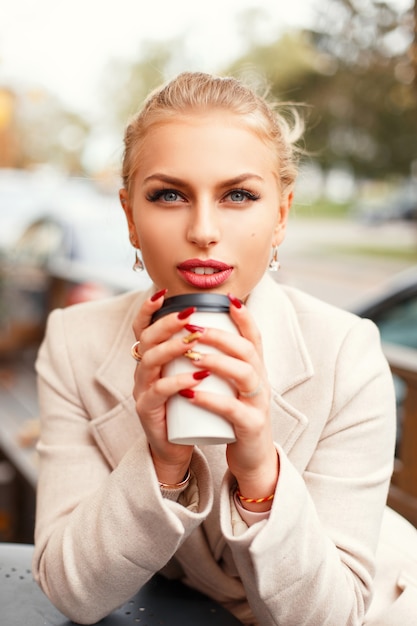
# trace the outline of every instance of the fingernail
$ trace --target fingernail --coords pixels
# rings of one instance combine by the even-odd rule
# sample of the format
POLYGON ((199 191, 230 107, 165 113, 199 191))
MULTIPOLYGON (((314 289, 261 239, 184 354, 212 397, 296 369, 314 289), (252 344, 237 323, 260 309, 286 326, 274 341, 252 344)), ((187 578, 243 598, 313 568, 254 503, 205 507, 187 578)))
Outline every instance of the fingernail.
POLYGON ((157 301, 159 299, 166 294, 168 290, 166 289, 162 289, 151 296, 150 300, 153 302, 157 301))
POLYGON ((201 380, 209 376, 210 375, 210 371, 206 370, 201 370, 194 373, 193 374, 193 378, 196 380, 201 380))
POLYGON ((192 333, 194 333, 198 332, 199 333, 203 333, 205 329, 206 328, 197 325, 191 324, 186 324, 184 327, 184 328, 192 333))
POLYGON ((200 332, 195 332, 183 337, 182 342, 183 340, 183 343, 187 344, 191 343, 201 337, 202 333, 200 332))
POLYGON ((185 319, 190 316, 190 315, 196 311, 196 307, 189 307, 179 312, 177 316, 179 320, 181 320, 185 319))
POLYGON ((229 300, 233 306, 234 306, 239 309, 242 307, 242 302, 237 298, 231 294, 229 292, 228 296, 229 300))
POLYGON ((184 356, 192 361, 197 361, 201 360, 202 356, 202 354, 196 351, 192 351, 191 348, 184 353, 184 356))
POLYGON ((190 399, 194 398, 195 394, 195 392, 191 389, 183 389, 178 391, 178 394, 186 398, 190 399))

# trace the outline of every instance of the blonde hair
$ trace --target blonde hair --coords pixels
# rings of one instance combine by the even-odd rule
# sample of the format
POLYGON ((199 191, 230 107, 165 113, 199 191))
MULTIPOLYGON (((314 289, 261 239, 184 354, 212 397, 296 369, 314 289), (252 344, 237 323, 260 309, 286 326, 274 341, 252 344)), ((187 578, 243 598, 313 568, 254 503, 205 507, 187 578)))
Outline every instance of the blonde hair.
POLYGON ((277 176, 282 192, 292 188, 298 172, 298 151, 296 144, 303 132, 303 124, 296 110, 292 106, 289 110, 293 118, 291 123, 277 107, 267 102, 266 98, 258 95, 249 87, 234 77, 218 77, 199 72, 185 72, 150 93, 141 110, 131 121, 126 129, 124 139, 124 153, 122 167, 122 178, 124 187, 130 195, 133 180, 139 164, 141 143, 152 126, 169 121, 182 114, 186 115, 195 112, 204 112, 213 109, 223 110, 240 116, 249 128, 255 132, 274 152, 277 158, 277 176))

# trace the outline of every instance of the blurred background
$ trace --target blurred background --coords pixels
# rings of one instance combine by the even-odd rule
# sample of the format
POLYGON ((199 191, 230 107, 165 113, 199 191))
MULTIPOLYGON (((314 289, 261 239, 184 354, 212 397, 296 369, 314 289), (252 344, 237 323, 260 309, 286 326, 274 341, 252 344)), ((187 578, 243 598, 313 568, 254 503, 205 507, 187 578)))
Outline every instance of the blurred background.
MULTIPOLYGON (((124 126, 151 89, 184 69, 235 75, 262 89, 269 85, 271 99, 299 104, 307 126, 304 145, 309 156, 302 159, 287 240, 281 248, 279 280, 301 288, 329 302, 372 318, 378 324, 384 342, 407 349, 407 371, 417 375, 417 162, 417 4, 412 0, 294 0, 285 6, 275 0, 213 0, 204 4, 188 0, 140 2, 125 0, 107 4, 94 0, 16 0, 1 12, 0 31, 0 539, 31 540, 36 473, 37 403, 33 363, 50 309, 147 286, 150 278, 132 273, 133 254, 117 196, 124 126)), ((413 389, 412 411, 417 424, 417 383, 395 377, 400 417, 413 389)), ((390 355, 393 369, 399 363, 390 355)))

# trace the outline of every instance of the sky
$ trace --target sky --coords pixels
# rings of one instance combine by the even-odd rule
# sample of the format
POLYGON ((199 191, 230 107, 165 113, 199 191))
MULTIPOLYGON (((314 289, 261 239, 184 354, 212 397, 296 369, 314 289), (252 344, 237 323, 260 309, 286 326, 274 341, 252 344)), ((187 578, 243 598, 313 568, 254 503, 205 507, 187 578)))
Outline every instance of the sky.
POLYGON ((92 113, 97 106, 97 89, 110 59, 131 59, 137 56, 141 45, 148 40, 162 40, 176 36, 184 37, 187 48, 199 69, 214 72, 239 53, 242 39, 239 35, 239 21, 236 16, 251 7, 265 10, 267 18, 257 26, 265 41, 276 38, 277 34, 284 29, 309 24, 313 0, 293 0, 289 3, 278 0, 210 0, 203 2, 196 0, 80 0, 15 0, 8 2, 4 1, 0 14, 0 83, 21 86, 31 85, 44 88, 56 95, 68 106, 82 113, 92 113))

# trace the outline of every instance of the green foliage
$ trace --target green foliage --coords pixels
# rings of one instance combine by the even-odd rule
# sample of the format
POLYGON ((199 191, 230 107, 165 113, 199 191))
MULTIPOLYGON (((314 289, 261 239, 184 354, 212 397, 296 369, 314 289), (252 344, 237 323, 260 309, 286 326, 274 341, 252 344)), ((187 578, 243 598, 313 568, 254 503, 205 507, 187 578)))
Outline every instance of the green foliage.
POLYGON ((325 51, 335 57, 342 60, 349 65, 360 67, 371 66, 383 57, 389 56, 393 51, 392 43, 395 38, 406 39, 410 28, 411 10, 401 13, 397 10, 395 5, 383 0, 322 0, 316 6, 316 21, 314 31, 316 48, 325 51))
POLYGON ((300 32, 286 33, 276 41, 268 45, 254 43, 251 48, 231 65, 225 69, 224 73, 234 75, 252 82, 263 82, 270 86, 274 95, 279 94, 291 100, 294 87, 304 80, 306 76, 315 73, 320 63, 319 56, 312 46, 307 35, 300 32))
POLYGON ((404 42, 411 37, 410 25, 405 15, 399 15, 385 2, 342 0, 327 0, 320 4, 321 8, 315 29, 308 32, 286 35, 270 45, 255 44, 227 70, 236 75, 244 75, 251 66, 269 83, 273 99, 306 103, 307 129, 305 140, 307 151, 326 169, 345 166, 359 177, 379 178, 398 174, 409 176, 412 163, 417 161, 417 92, 412 84, 413 70, 405 51, 393 52, 392 35, 404 42))
POLYGON ((295 218, 309 218, 313 219, 318 218, 343 219, 348 215, 351 207, 350 203, 336 203, 324 198, 311 202, 304 203, 297 200, 297 196, 295 196, 295 200, 290 213, 290 219, 295 218))
POLYGON ((306 141, 307 147, 326 170, 335 165, 346 165, 360 177, 380 178, 389 175, 397 174, 408 175, 410 171, 410 164, 417 159, 417 146, 414 139, 417 135, 417 98, 411 86, 400 83, 395 78, 395 61, 390 59, 362 70, 339 62, 333 75, 329 76, 311 72, 297 88, 293 87, 293 92, 297 92, 297 99, 304 100, 311 105, 306 141))
POLYGON ((337 246, 323 245, 322 251, 330 254, 343 256, 347 255, 357 257, 359 256, 386 259, 400 260, 408 262, 410 265, 417 263, 417 252, 415 248, 401 246, 397 246, 359 245, 344 245, 338 244, 337 246))
POLYGON ((138 52, 137 60, 129 64, 123 61, 116 61, 111 64, 107 73, 107 80, 104 84, 104 89, 112 103, 112 110, 115 126, 124 127, 129 118, 139 110, 150 91, 168 79, 170 75, 176 72, 176 67, 180 65, 180 60, 183 55, 183 46, 181 38, 169 41, 161 42, 145 42, 138 52))
POLYGON ((73 174, 79 174, 83 172, 82 157, 85 141, 90 130, 90 125, 83 117, 66 109, 59 100, 42 91, 33 90, 19 95, 19 106, 16 112, 16 136, 19 147, 18 167, 30 167, 35 164, 52 163, 73 174))
MULTIPOLYGON (((417 91, 413 83, 412 54, 406 54, 412 39, 411 11, 400 14, 388 3, 381 0, 319 0, 316 23, 310 31, 287 33, 266 45, 261 43, 257 31, 258 19, 264 16, 260 8, 240 15, 242 38, 247 44, 246 51, 231 65, 223 68, 222 74, 233 74, 260 88, 269 85, 271 100, 304 103, 303 112, 307 118, 306 149, 325 170, 335 167, 346 167, 358 177, 378 178, 409 175, 412 164, 417 162, 417 91)), ((139 49, 137 60, 131 64, 115 63, 108 71, 109 81, 106 87, 118 131, 141 105, 148 92, 177 71, 193 67, 193 59, 187 59, 183 39, 164 42, 148 42, 139 49)))
POLYGON ((400 14, 390 3, 379 0, 324 0, 320 4, 315 29, 310 32, 312 44, 317 51, 331 56, 335 63, 335 70, 332 76, 310 75, 300 91, 313 106, 312 124, 308 134, 308 145, 312 151, 317 151, 318 157, 324 167, 329 167, 334 163, 346 163, 359 176, 378 178, 394 174, 409 175, 413 163, 417 162, 417 147, 414 139, 417 135, 417 98, 416 79, 417 67, 412 66, 413 56, 410 51, 413 39, 412 8, 400 14))

